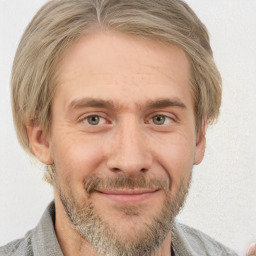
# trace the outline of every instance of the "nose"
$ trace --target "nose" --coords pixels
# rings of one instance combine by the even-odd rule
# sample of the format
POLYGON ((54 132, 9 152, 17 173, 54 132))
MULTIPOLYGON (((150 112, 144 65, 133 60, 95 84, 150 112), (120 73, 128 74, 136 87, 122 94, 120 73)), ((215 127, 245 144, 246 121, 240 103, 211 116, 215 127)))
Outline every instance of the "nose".
POLYGON ((150 149, 148 142, 146 138, 145 132, 141 126, 133 120, 129 120, 118 125, 113 133, 109 147, 109 151, 107 159, 107 168, 113 172, 124 173, 130 176, 138 174, 147 172, 150 168, 152 164, 152 157, 150 149))

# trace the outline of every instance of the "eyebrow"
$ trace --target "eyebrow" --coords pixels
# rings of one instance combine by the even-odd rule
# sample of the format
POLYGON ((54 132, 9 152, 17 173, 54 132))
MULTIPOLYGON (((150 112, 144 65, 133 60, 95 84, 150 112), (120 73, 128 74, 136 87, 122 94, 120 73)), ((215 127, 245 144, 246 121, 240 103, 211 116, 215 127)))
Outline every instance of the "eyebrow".
POLYGON ((160 108, 173 107, 177 107, 185 109, 187 108, 185 104, 180 100, 177 98, 171 99, 167 98, 169 99, 158 99, 153 101, 149 101, 146 105, 148 108, 160 108))
POLYGON ((71 102, 68 106, 68 109, 76 109, 89 107, 104 108, 113 109, 117 107, 114 107, 116 104, 110 100, 106 100, 94 98, 82 98, 80 99, 76 99, 72 101, 71 102))
MULTIPOLYGON (((74 99, 68 106, 68 110, 85 108, 88 107, 103 108, 112 110, 116 110, 125 108, 125 105, 122 105, 118 103, 114 103, 112 100, 108 100, 95 98, 81 98, 79 99, 74 99)), ((142 108, 151 109, 157 108, 178 107, 184 109, 188 108, 186 106, 180 99, 176 98, 170 99, 172 98, 159 98, 161 99, 149 100, 144 104, 142 105, 138 103, 137 102, 138 107, 142 109, 142 108)))

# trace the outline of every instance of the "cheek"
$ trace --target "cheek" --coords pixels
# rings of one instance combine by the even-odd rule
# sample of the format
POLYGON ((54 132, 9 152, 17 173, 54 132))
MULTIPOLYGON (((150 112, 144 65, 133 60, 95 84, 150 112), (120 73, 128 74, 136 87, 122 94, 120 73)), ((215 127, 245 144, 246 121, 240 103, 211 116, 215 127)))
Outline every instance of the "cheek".
POLYGON ((54 162, 59 175, 60 176, 68 177, 70 181, 71 180, 78 180, 82 181, 95 170, 98 166, 102 159, 103 155, 101 151, 101 141, 92 137, 88 137, 78 133, 72 132, 62 132, 57 134, 59 135, 54 137, 53 142, 51 148, 52 153, 54 162))
POLYGON ((178 186, 183 179, 192 171, 194 161, 195 153, 195 147, 194 142, 189 137, 181 136, 171 136, 161 143, 158 144, 155 148, 155 158, 159 163, 166 171, 171 178, 174 186, 178 186))

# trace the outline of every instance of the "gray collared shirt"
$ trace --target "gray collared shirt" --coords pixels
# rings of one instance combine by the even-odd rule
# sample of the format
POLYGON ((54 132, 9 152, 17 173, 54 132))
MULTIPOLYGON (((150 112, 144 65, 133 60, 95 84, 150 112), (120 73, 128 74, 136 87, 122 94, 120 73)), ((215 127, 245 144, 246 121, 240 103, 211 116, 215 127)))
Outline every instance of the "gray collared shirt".
MULTIPOLYGON (((55 216, 55 206, 53 201, 47 208, 38 225, 32 230, 27 233, 24 238, 12 242, 0 248, 0 256, 64 256, 59 245, 54 228, 55 216)), ((237 254, 225 247, 208 236, 199 231, 182 224, 175 222, 172 229, 172 236, 173 250, 176 256, 237 256, 237 254)), ((138 256, 144 256, 142 255, 135 255, 138 256)))

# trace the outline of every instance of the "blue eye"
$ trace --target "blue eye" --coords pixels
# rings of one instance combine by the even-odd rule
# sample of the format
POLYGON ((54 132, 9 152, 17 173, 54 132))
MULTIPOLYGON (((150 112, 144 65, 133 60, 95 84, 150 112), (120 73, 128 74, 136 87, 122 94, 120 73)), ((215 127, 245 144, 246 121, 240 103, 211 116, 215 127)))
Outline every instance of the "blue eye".
POLYGON ((103 118, 99 116, 95 115, 91 115, 91 116, 86 117, 86 122, 87 120, 88 124, 95 126, 100 124, 103 118))
POLYGON ((152 120, 153 124, 161 126, 159 125, 165 125, 165 124, 170 122, 172 119, 170 117, 163 115, 156 115, 152 117, 152 120))

